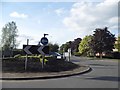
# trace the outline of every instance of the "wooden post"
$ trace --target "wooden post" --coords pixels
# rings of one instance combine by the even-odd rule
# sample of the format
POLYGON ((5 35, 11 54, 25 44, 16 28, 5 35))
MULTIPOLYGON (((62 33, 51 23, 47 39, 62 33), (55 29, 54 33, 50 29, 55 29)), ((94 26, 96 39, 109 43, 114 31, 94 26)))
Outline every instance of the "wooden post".
POLYGON ((102 59, 102 53, 100 53, 100 59, 102 59))
POLYGON ((2 46, 2 60, 4 57, 4 51, 2 46))
MULTIPOLYGON (((27 70, 27 64, 28 58, 28 54, 26 54, 25 66, 25 70, 27 70)), ((27 39, 27 45, 29 45, 29 39, 27 39)))
POLYGON ((68 61, 70 61, 71 52, 71 48, 69 48, 68 51, 69 54, 68 61))
POLYGON ((42 63, 42 70, 44 67, 44 63, 45 55, 43 55, 42 58, 43 58, 42 63))

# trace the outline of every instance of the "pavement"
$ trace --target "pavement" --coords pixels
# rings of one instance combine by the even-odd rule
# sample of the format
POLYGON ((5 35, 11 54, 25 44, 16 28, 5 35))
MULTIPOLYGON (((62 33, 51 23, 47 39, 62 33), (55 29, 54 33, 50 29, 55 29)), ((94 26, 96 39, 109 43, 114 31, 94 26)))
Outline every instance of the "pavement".
POLYGON ((89 66, 85 65, 87 66, 83 65, 78 65, 81 66, 77 68, 69 71, 54 72, 44 72, 40 73, 42 72, 37 73, 39 72, 35 73, 27 73, 29 72, 23 73, 2 73, 2 77, 0 77, 0 80, 29 80, 42 79, 46 79, 59 78, 66 77, 70 76, 77 75, 81 74, 86 73, 92 70, 89 66))

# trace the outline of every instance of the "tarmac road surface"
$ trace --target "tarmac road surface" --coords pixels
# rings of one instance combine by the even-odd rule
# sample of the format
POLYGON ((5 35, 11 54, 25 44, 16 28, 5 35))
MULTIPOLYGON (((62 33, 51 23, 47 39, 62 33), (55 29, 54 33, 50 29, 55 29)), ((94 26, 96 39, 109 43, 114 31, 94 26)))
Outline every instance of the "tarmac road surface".
POLYGON ((87 58, 81 57, 77 57, 73 56, 72 58, 71 56, 71 61, 75 63, 80 63, 84 65, 89 65, 92 69, 92 71, 91 72, 80 75, 73 76, 61 78, 47 79, 43 80, 45 79, 33 80, 25 80, 19 81, 21 80, 14 81, 16 80, 9 81, 11 80, 7 81, 8 80, 2 81, 2 88, 118 88, 118 61, 114 60, 96 60, 98 59, 94 60, 87 60, 87 58))

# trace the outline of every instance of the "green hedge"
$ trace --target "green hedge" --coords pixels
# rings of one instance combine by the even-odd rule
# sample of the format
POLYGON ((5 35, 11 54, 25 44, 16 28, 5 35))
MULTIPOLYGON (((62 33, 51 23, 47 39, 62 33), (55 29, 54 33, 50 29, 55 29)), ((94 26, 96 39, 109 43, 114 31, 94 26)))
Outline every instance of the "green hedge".
MULTIPOLYGON (((39 59, 39 60, 42 64, 43 57, 42 59, 42 55, 28 55, 28 57, 27 55, 28 59, 34 60, 39 59)), ((56 59, 56 57, 50 56, 45 56, 44 61, 45 59, 45 63, 49 61, 50 62, 54 62, 56 59)), ((22 56, 19 54, 18 54, 14 56, 14 58, 19 59, 25 59, 26 57, 27 56, 22 56)))

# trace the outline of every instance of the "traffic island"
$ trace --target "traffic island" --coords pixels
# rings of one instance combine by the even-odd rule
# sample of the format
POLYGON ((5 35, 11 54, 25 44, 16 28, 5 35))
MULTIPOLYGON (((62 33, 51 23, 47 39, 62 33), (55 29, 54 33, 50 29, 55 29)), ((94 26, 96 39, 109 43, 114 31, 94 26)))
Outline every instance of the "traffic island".
POLYGON ((55 78, 66 77, 74 75, 82 74, 91 70, 92 69, 88 66, 78 65, 71 62, 69 62, 62 60, 57 60, 46 63, 47 64, 43 67, 45 68, 41 68, 41 63, 36 60, 29 59, 28 65, 27 66, 27 70, 24 69, 24 59, 23 61, 21 60, 16 60, 12 59, 12 62, 9 58, 9 60, 3 60, 2 73, 2 78, 0 79, 5 80, 26 80, 41 79, 46 79, 55 78))

